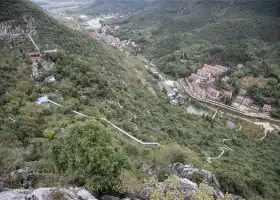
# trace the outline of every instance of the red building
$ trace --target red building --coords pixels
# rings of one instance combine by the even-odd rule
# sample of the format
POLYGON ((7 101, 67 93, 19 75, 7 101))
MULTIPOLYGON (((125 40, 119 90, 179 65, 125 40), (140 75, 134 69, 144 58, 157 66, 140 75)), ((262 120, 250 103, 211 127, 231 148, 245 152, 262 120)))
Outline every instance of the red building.
POLYGON ((31 57, 36 57, 40 56, 41 53, 39 51, 37 52, 30 52, 29 55, 31 57))

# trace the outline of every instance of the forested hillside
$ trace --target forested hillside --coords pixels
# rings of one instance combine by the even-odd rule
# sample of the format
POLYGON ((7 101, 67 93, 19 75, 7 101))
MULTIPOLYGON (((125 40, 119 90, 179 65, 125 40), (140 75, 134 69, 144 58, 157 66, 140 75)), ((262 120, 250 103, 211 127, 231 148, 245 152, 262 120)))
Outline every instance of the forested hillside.
MULTIPOLYGON (((106 192, 112 194, 137 193, 142 189, 173 176, 169 165, 178 162, 191 164, 200 169, 202 168, 213 171, 220 182, 222 191, 238 194, 250 199, 277 199, 280 184, 279 163, 279 148, 280 142, 278 134, 272 134, 263 141, 257 140, 263 133, 257 128, 251 136, 245 131, 253 129, 241 121, 235 122, 245 127, 241 130, 229 129, 222 120, 213 121, 211 117, 201 117, 187 114, 185 107, 171 105, 166 95, 159 90, 157 82, 145 69, 145 65, 133 56, 127 56, 113 48, 109 47, 94 40, 83 33, 77 32, 60 25, 28 1, 14 0, 0 1, 1 24, 0 45, 0 150, 0 181, 10 188, 22 187, 22 182, 5 179, 10 172, 25 167, 30 167, 36 171, 36 178, 31 187, 62 186, 76 185, 83 186, 95 194, 102 194, 106 192), (32 75, 34 59, 29 57, 28 53, 35 50, 27 35, 31 34, 41 51, 57 48, 58 53, 51 55, 42 55, 39 59, 50 64, 54 67, 45 70, 36 78, 32 75), (111 121, 134 136, 144 141, 157 142, 161 144, 160 148, 143 147, 126 137, 122 133, 100 120, 101 116, 111 121), (221 159, 214 161, 210 164, 206 162, 206 157, 219 155, 221 142, 224 138, 231 139, 227 144, 236 151, 225 153, 221 159), (48 95, 50 99, 64 106, 60 107, 50 103, 37 104, 36 99, 43 95, 48 95), (83 117, 75 114, 70 110, 76 110, 92 117, 83 117), (152 170, 152 175, 144 172, 143 166, 148 165, 152 170), (55 76, 55 82, 45 81, 51 75, 55 76), (4 34, 3 27, 9 31, 4 34)), ((171 194, 171 200, 182 197, 175 192, 171 194)), ((195 176, 192 181, 202 182, 195 176)))

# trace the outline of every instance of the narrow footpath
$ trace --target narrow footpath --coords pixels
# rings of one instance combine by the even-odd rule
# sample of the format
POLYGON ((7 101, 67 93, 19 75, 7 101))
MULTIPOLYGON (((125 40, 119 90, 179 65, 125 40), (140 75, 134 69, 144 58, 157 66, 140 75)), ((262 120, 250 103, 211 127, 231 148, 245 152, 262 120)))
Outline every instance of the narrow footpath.
POLYGON ((233 149, 224 144, 225 141, 229 141, 233 139, 224 139, 222 140, 223 146, 219 147, 219 148, 221 152, 217 157, 207 157, 207 159, 206 159, 208 163, 211 163, 211 160, 216 159, 220 159, 226 151, 234 151, 233 149))
MULTIPOLYGON (((122 129, 117 126, 110 121, 105 118, 101 118, 99 119, 105 122, 113 127, 124 134, 128 137, 133 140, 139 144, 144 145, 142 146, 159 147, 160 145, 161 144, 154 142, 144 142, 139 139, 138 139, 122 129)), ((73 113, 83 117, 94 118, 96 118, 95 117, 87 115, 84 114, 74 110, 72 110, 73 113)), ((64 106, 55 102, 51 100, 44 96, 45 100, 44 102, 49 102, 60 107, 64 107, 64 106)))

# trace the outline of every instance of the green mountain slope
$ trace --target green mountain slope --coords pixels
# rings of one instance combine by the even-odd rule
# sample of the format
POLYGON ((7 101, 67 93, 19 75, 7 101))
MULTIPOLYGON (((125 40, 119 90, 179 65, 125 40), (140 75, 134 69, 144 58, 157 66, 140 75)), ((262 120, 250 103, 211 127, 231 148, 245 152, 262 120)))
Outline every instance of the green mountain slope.
MULTIPOLYGON (((205 63, 225 65, 233 69, 229 76, 233 80, 235 89, 243 86, 238 84, 243 77, 250 76, 261 78, 265 78, 267 83, 269 83, 268 79, 274 79, 273 83, 264 85, 262 87, 254 85, 252 87, 244 88, 249 90, 256 103, 261 106, 265 103, 272 104, 276 107, 280 106, 278 101, 280 93, 274 91, 274 87, 279 87, 280 80, 278 70, 280 63, 279 55, 280 33, 280 6, 279 1, 270 0, 242 1, 235 0, 229 1, 206 1, 202 0, 182 1, 171 2, 162 0, 157 2, 152 6, 131 16, 122 22, 122 28, 116 35, 125 38, 132 38, 142 45, 145 49, 144 53, 151 58, 155 59, 163 72, 174 77, 184 77, 195 71, 205 63), (243 64, 245 67, 237 72, 237 64, 243 64)), ((272 115, 279 117, 279 110, 272 115)))
MULTIPOLYGON (((200 117, 187 114, 185 107, 171 105, 166 95, 159 90, 157 82, 145 69, 145 65, 133 56, 126 56, 117 50, 97 42, 82 33, 76 32, 61 25, 28 2, 17 0, 0 1, 1 22, 6 22, 27 31, 20 37, 0 38, 0 79, 1 83, 0 118, 0 169, 1 177, 14 170, 25 167, 33 167, 39 175, 33 187, 40 187, 60 185, 75 185, 84 186, 92 192, 112 191, 133 193, 146 186, 143 181, 153 179, 141 170, 143 162, 148 163, 153 169, 159 180, 164 180, 171 172, 168 166, 173 163, 178 162, 193 164, 197 167, 207 169, 216 173, 223 190, 241 195, 249 199, 277 199, 280 182, 279 175, 279 151, 279 135, 270 135, 263 142, 256 139, 262 136, 261 130, 256 129, 254 137, 243 135, 248 125, 238 121, 244 128, 244 132, 228 129, 223 121, 214 121, 209 117, 200 117), (54 67, 45 71, 37 78, 32 78, 32 60, 27 56, 29 51, 35 50, 26 33, 30 33, 42 51, 54 48, 59 49, 57 54, 41 57, 44 61, 53 63, 54 67), (102 122, 101 117, 105 117, 134 136, 144 141, 159 142, 162 146, 156 149, 139 146, 107 124, 102 122), (227 144, 236 151, 226 153, 222 158, 210 164, 206 163, 206 157, 220 154, 221 139, 232 138, 232 133, 238 137, 227 144), (50 99, 66 107, 59 107, 50 103, 39 105, 35 102, 38 96, 49 94, 50 99), (85 118, 71 113, 73 109, 95 118, 85 118), (53 83, 44 81, 49 75, 55 75, 57 81, 53 83)), ((21 183, 16 181, 6 183, 10 187, 20 187, 21 183)))
MULTIPOLYGON (((232 67, 241 62, 244 64, 253 60, 259 61, 268 55, 264 54, 260 59, 257 51, 252 47, 261 48, 261 42, 268 43, 269 47, 274 48, 273 44, 277 43, 280 39, 279 30, 279 3, 276 1, 207 1, 200 0, 186 1, 178 1, 172 2, 163 0, 156 3, 151 7, 134 15, 129 18, 129 23, 124 25, 119 36, 129 36, 134 38, 138 41, 144 41, 148 52, 158 59, 163 58, 161 65, 165 72, 172 75, 184 76, 192 71, 186 65, 200 66, 204 62, 218 62, 232 67), (198 58, 194 57, 186 58, 184 63, 180 63, 181 57, 183 51, 191 54, 193 45, 200 45, 209 42, 212 48, 210 49, 202 49, 195 52, 198 58), (175 54, 173 54, 176 50, 180 51, 175 54)), ((279 60, 275 57, 272 62, 279 60)))

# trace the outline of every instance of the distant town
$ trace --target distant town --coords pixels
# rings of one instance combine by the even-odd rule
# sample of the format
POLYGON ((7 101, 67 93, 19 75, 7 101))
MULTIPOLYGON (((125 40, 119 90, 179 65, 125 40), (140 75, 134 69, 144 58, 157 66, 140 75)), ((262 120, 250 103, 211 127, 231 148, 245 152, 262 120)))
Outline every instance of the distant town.
MULTIPOLYGON (((202 99, 208 99, 223 103, 230 104, 234 107, 238 108, 242 111, 248 112, 268 114, 272 111, 272 106, 269 104, 265 104, 261 107, 255 104, 251 97, 247 95, 247 91, 241 88, 238 94, 234 95, 232 90, 228 90, 220 89, 217 85, 217 79, 223 74, 228 71, 228 68, 220 65, 216 65, 212 66, 205 63, 202 68, 198 69, 196 73, 192 73, 190 76, 185 78, 185 81, 190 84, 190 88, 194 95, 202 99)), ((223 76, 221 79, 222 84, 226 85, 231 79, 227 76, 223 76)))

